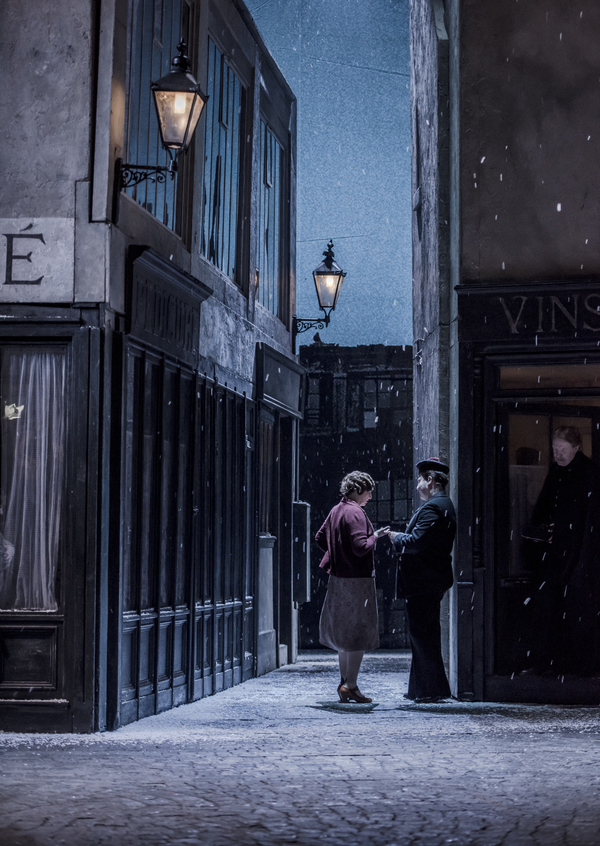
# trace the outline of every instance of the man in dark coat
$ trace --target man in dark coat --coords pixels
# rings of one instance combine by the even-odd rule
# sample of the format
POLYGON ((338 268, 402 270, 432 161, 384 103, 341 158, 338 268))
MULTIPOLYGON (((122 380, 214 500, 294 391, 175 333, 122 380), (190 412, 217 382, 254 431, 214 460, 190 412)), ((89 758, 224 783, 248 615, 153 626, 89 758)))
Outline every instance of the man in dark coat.
POLYGON ((416 463, 419 472, 417 490, 424 504, 413 515, 405 532, 390 532, 389 536, 396 550, 401 554, 399 568, 399 594, 405 598, 412 659, 407 698, 423 702, 439 701, 450 696, 450 690, 443 663, 441 648, 440 606, 442 598, 453 582, 451 553, 456 532, 456 518, 454 506, 446 491, 449 467, 436 457, 416 463))
POLYGON ((534 508, 531 525, 544 531, 537 537, 539 556, 533 556, 534 586, 532 601, 532 628, 530 658, 534 672, 553 675, 564 674, 593 675, 599 671, 598 640, 599 591, 600 497, 600 468, 581 451, 581 433, 576 427, 566 426, 554 430, 552 443, 554 459, 534 508))

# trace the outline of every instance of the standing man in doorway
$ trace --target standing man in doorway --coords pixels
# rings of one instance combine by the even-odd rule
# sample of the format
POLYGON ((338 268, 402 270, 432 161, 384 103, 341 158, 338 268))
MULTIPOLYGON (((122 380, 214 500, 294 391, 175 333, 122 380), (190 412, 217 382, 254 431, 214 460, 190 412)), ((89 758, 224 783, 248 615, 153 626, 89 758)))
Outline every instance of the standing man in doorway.
POLYGON ((423 504, 413 515, 405 532, 389 532, 390 539, 400 555, 399 574, 399 595, 405 597, 412 658, 407 698, 419 702, 434 702, 450 697, 450 690, 443 663, 441 647, 440 605, 445 592, 452 586, 453 578, 451 553, 456 532, 456 518, 454 506, 446 491, 449 467, 436 457, 417 462, 418 475, 417 490, 423 504))
POLYGON ((532 526, 538 529, 537 544, 541 553, 533 558, 532 627, 530 654, 533 668, 524 672, 552 676, 568 674, 594 676, 600 673, 599 635, 600 599, 598 532, 600 525, 600 468, 582 452, 582 438, 580 430, 573 426, 561 426, 552 433, 553 461, 533 511, 532 526))

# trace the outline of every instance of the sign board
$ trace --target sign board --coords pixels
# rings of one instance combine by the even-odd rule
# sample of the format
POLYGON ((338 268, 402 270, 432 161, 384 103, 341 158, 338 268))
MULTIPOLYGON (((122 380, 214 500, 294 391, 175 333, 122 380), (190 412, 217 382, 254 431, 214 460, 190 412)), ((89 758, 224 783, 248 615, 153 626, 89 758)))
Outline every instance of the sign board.
POLYGON ((67 218, 15 218, 0 220, 0 302, 21 303, 31 303, 72 302, 74 294, 74 220, 67 218))
POLYGON ((600 341, 600 284, 595 282, 560 285, 556 283, 526 283, 516 286, 458 286, 459 326, 459 338, 464 341, 487 341, 508 339, 520 342, 532 341, 536 345, 562 338, 600 341))
POLYGON ((211 289, 173 264, 145 248, 132 262, 129 292, 128 317, 128 331, 134 337, 180 359, 193 366, 197 366, 200 323, 200 306, 212 293, 211 289))
POLYGON ((267 345, 258 343, 257 348, 257 384, 258 398, 263 400, 267 405, 288 415, 303 419, 303 393, 305 369, 291 359, 267 345))

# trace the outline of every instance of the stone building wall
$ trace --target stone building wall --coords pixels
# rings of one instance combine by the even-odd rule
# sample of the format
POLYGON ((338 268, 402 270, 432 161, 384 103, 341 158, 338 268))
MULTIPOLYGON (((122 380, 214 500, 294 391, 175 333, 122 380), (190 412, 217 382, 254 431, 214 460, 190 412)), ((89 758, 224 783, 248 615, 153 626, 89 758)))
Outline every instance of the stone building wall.
POLYGON ((417 0, 411 5, 411 46, 413 154, 412 169, 413 203, 413 321, 415 363, 414 402, 415 448, 419 455, 448 455, 448 350, 450 315, 449 282, 448 82, 448 40, 441 1, 417 0))
POLYGON ((553 0, 545 3, 467 0, 460 3, 460 101, 451 105, 460 110, 460 281, 584 278, 600 273, 600 244, 594 235, 600 211, 600 78, 598 71, 598 40, 600 36, 600 8, 596 0, 584 0, 576 4, 553 0))

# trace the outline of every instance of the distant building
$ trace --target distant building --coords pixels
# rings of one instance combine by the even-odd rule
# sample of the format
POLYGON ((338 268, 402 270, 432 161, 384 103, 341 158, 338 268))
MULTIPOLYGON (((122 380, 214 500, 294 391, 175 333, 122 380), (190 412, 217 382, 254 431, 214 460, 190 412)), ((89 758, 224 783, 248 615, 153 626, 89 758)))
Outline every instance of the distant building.
MULTIPOLYGON (((409 518, 413 507, 414 477, 412 442, 412 347, 387 347, 382 345, 347 347, 315 343, 300 348, 300 360, 307 373, 307 393, 305 415, 300 437, 300 497, 311 504, 311 534, 312 538, 330 510, 339 500, 339 483, 346 472, 357 469, 370 473, 377 483, 373 498, 366 509, 375 526, 401 527, 409 518)), ((397 556, 391 554, 390 542, 384 539, 377 544, 376 565, 381 647, 399 648, 408 646, 403 601, 395 599, 397 556)), ((326 589, 327 575, 318 567, 322 554, 313 539, 311 550, 311 601, 300 606, 300 644, 302 648, 319 648, 318 620, 326 589)))
POLYGON ((0 251, 1 539, 0 558, 0 725, 5 729, 87 732, 108 729, 216 692, 295 658, 297 635, 291 571, 293 501, 297 499, 297 424, 301 414, 302 371, 292 350, 292 316, 295 310, 295 97, 265 47, 244 4, 235 0, 116 0, 40 0, 34 4, 4 3, 0 36, 5 92, 0 108, 3 128, 0 251), (175 180, 163 174, 141 181, 139 167, 167 165, 149 86, 168 71, 181 39, 185 39, 192 70, 209 99, 175 180))

